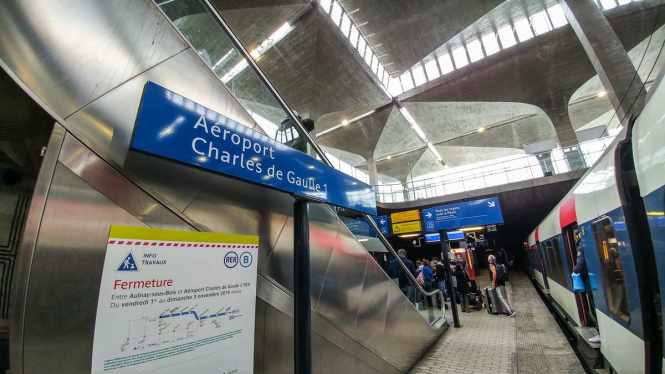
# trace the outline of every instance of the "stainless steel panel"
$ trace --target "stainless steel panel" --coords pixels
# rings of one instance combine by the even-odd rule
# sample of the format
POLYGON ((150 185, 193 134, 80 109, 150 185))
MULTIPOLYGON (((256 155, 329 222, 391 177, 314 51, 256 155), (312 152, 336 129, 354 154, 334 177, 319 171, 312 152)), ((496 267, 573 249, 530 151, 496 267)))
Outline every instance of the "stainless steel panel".
POLYGON ((118 166, 123 166, 127 154, 144 86, 149 81, 159 84, 202 105, 248 126, 253 128, 254 122, 193 50, 188 49, 168 59, 128 81, 87 106, 66 120, 65 126, 103 157, 118 166), (186 71, 187 75, 182 74, 186 71))
POLYGON ((381 270, 374 262, 372 258, 368 256, 366 261, 368 262, 365 267, 365 277, 363 283, 363 287, 354 326, 356 330, 356 337, 371 349, 383 338, 385 332, 388 301, 389 287, 394 286, 394 283, 381 270))
POLYGON ((11 289, 10 326, 10 352, 12 372, 16 374, 23 374, 23 362, 24 354, 23 349, 25 312, 29 305, 26 299, 31 272, 31 267, 46 201, 49 191, 60 151, 65 135, 65 129, 59 125, 55 123, 39 172, 22 235, 20 247, 17 254, 15 269, 15 275, 11 289))
POLYGON ((183 220, 174 213, 166 208, 158 201, 151 198, 136 186, 131 183, 118 172, 83 145, 70 134, 65 137, 60 156, 60 162, 71 170, 88 184, 147 225, 165 228, 190 229, 183 225, 183 220))
POLYGON ((62 164, 58 164, 47 201, 32 267, 26 309, 24 347, 24 374, 60 373, 81 374, 90 372, 90 362, 96 305, 110 223, 142 226, 142 222, 93 189, 62 164))
POLYGON ((180 38, 149 0, 80 1, 64 0, 35 1, 17 0, 4 0, 0 4, 0 58, 51 108, 61 117, 66 117, 110 90, 162 61, 187 48, 187 44, 180 38))
MULTIPOLYGON (((364 249, 353 237, 344 235, 338 227, 339 236, 326 270, 324 282, 319 300, 315 307, 316 311, 332 320, 338 321, 340 328, 353 334, 353 328, 362 290, 364 271, 368 254, 364 249)), ((343 225, 340 221, 339 225, 343 225)))

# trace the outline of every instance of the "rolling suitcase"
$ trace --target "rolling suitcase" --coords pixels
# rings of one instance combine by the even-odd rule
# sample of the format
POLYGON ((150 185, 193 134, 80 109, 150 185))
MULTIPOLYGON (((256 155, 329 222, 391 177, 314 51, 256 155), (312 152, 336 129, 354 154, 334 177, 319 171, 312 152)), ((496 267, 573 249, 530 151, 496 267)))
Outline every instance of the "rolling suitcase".
POLYGON ((492 288, 483 288, 483 294, 484 302, 488 313, 493 314, 505 314, 505 312, 502 304, 500 303, 496 294, 496 290, 492 288))

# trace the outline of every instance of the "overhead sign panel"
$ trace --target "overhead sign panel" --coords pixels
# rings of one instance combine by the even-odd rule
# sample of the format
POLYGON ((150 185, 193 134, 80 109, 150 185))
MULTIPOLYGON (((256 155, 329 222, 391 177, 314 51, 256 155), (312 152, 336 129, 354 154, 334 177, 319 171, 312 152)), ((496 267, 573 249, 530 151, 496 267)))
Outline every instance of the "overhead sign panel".
POLYGON ((478 225, 502 224, 504 222, 499 201, 496 197, 442 205, 424 209, 422 211, 422 218, 426 232, 432 232, 442 230, 453 229, 478 225))
POLYGON ((364 218, 348 218, 346 217, 342 219, 347 227, 354 235, 368 237, 373 236, 377 236, 370 227, 369 223, 364 218))
POLYGON ((376 215, 376 200, 372 187, 326 165, 308 155, 277 142, 264 135, 164 88, 148 81, 144 91, 131 145, 132 149, 177 161, 290 193, 372 215, 376 215))
POLYGON ((413 222, 392 223, 392 231, 394 235, 403 234, 421 232, 422 230, 422 226, 420 221, 411 221, 413 222))
POLYGON ((389 216, 385 215, 380 215, 376 217, 376 221, 382 232, 384 236, 390 236, 391 234, 390 226, 391 224, 389 216))
POLYGON ((165 374, 188 373, 214 374, 225 373, 252 373, 254 366, 253 358, 258 248, 258 236, 153 229, 142 227, 124 227, 112 226, 109 236, 100 286, 92 350, 92 373, 156 373, 165 374))
POLYGON ((393 224, 403 222, 420 220, 420 214, 419 210, 409 210, 407 211, 406 211, 391 213, 390 217, 393 224))

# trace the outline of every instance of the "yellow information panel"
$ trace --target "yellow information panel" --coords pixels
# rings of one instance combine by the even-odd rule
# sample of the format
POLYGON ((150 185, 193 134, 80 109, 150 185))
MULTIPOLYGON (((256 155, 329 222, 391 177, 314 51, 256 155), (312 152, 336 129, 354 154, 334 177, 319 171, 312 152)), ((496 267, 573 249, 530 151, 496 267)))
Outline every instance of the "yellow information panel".
POLYGON ((391 222, 393 223, 397 223, 411 221, 420 221, 420 214, 419 210, 409 210, 407 211, 398 212, 394 213, 391 213, 391 222))
POLYGON ((409 233, 420 232, 422 228, 421 226, 421 222, 419 221, 414 221, 410 222, 406 222, 395 224, 392 225, 392 231, 394 235, 409 233))

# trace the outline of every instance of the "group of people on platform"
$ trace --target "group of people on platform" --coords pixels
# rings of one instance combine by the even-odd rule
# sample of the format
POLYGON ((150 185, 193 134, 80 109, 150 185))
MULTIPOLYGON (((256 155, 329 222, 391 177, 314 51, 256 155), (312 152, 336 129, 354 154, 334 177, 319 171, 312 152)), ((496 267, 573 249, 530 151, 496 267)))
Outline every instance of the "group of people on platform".
MULTIPOLYGON (((414 262, 408 257, 405 249, 398 249, 398 255, 401 261, 423 289, 428 292, 439 289, 446 300, 450 300, 451 292, 455 292, 455 300, 462 305, 462 310, 466 312, 470 309, 480 309, 482 305, 482 295, 477 283, 477 274, 474 247, 468 246, 463 254, 449 261, 451 275, 452 287, 448 283, 444 263, 438 256, 431 259, 423 258, 414 262)), ((508 258, 505 249, 500 249, 496 254, 488 256, 489 277, 491 288, 496 290, 498 301, 502 303, 506 315, 514 316, 514 312, 508 301, 505 285, 507 280, 508 258)), ((404 294, 412 303, 426 307, 437 305, 441 307, 443 300, 435 300, 430 297, 423 297, 422 293, 418 292, 410 277, 397 260, 393 259, 388 266, 388 274, 397 284, 404 294)))

